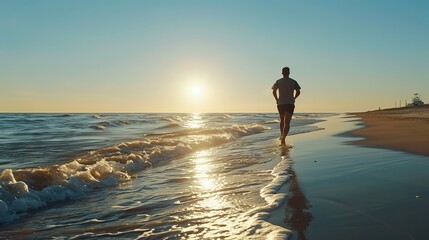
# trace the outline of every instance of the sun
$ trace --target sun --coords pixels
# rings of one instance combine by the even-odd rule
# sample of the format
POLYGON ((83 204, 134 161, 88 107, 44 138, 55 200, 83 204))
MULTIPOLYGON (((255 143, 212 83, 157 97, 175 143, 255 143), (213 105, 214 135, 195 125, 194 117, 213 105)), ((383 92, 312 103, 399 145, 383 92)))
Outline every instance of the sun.
POLYGON ((202 97, 203 93, 203 87, 202 89, 201 85, 197 84, 191 84, 189 88, 189 92, 190 96, 195 97, 193 98, 198 98, 202 97))

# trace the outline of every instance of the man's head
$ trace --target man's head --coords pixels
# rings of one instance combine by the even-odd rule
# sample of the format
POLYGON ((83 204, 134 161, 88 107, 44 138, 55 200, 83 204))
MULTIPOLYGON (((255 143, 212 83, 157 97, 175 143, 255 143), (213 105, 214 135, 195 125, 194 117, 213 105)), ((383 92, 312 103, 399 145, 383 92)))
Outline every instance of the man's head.
POLYGON ((287 77, 288 75, 289 77, 290 71, 289 67, 284 67, 282 70, 282 72, 283 76, 287 77))

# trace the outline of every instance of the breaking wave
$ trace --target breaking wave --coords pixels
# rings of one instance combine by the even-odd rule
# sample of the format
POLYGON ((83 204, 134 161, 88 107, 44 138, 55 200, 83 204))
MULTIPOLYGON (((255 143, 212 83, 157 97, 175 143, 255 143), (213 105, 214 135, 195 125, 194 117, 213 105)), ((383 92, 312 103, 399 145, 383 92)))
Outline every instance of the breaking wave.
POLYGON ((257 124, 235 125, 230 127, 216 128, 194 129, 154 135, 147 135, 144 139, 124 142, 111 146, 91 151, 71 161, 64 164, 27 169, 5 169, 0 175, 0 222, 9 222, 26 215, 29 210, 45 207, 51 203, 79 197, 97 188, 117 185, 122 182, 130 180, 135 172, 172 160, 183 155, 223 144, 245 136, 260 133, 270 128, 257 124))

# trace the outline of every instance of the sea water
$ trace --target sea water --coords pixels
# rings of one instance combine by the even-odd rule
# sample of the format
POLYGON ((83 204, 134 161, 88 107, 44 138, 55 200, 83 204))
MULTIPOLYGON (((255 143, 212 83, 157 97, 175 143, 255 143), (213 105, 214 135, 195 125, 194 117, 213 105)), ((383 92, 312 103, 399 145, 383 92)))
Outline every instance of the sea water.
MULTIPOLYGON (((286 194, 276 192, 289 178, 287 155, 288 149, 280 151, 278 147, 279 127, 278 115, 269 113, 249 114, 189 114, 0 114, 0 236, 11 238, 47 238, 68 239, 118 237, 125 239, 236 238, 258 238, 262 236, 269 238, 285 238, 291 230, 267 222, 270 213, 286 199, 286 194)), ((331 114, 298 114, 292 118, 290 134, 301 134, 322 129, 316 124, 331 114)))

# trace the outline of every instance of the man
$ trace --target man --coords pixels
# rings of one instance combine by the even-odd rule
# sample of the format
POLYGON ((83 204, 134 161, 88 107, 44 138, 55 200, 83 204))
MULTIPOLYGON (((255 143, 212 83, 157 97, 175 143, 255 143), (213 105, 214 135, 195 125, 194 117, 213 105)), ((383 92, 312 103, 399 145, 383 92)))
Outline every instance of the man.
POLYGON ((282 72, 283 78, 276 81, 272 87, 273 95, 275 99, 277 104, 277 108, 280 116, 281 146, 285 146, 285 140, 290 128, 290 123, 292 116, 294 112, 295 104, 294 106, 295 100, 300 94, 300 90, 301 88, 297 82, 293 79, 289 77, 290 73, 289 67, 283 67, 282 72), (279 97, 277 94, 277 89, 279 92, 279 97))

